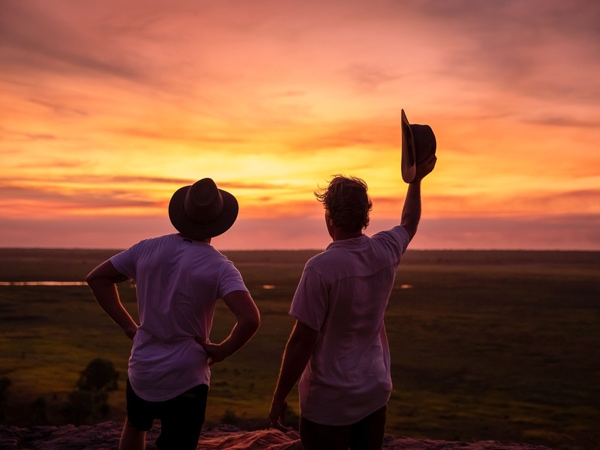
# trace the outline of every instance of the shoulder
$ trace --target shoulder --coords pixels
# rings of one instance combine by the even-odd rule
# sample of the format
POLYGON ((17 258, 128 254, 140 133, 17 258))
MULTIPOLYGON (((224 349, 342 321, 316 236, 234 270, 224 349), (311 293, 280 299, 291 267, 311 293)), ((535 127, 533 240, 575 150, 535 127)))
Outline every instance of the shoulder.
POLYGON ((226 256, 210 245, 206 245, 202 250, 201 254, 197 255, 199 259, 199 265, 202 265, 206 267, 210 267, 210 270, 220 274, 221 277, 230 278, 241 278, 241 274, 235 263, 226 256))
POLYGON ((148 238, 141 240, 133 245, 125 251, 135 251, 136 249, 152 247, 168 245, 174 242, 174 237, 177 236, 172 234, 170 235, 166 235, 155 237, 148 238))
POLYGON ((408 232, 402 225, 397 225, 391 229, 379 232, 373 235, 371 239, 383 241, 390 241, 396 243, 405 249, 410 241, 410 237, 408 232))
POLYGON ((326 268, 332 264, 335 264, 335 261, 339 259, 339 253, 330 247, 329 246, 326 250, 313 256, 307 260, 304 270, 307 271, 318 271, 322 268, 326 268))
POLYGON ((136 243, 127 249, 112 257, 115 259, 128 258, 136 259, 140 257, 147 257, 156 251, 171 246, 174 241, 173 237, 174 235, 166 235, 162 236, 144 239, 136 243))
POLYGON ((389 261, 398 264, 402 256, 406 250, 411 240, 409 234, 405 228, 399 225, 391 229, 379 232, 374 235, 370 238, 371 248, 382 257, 387 257, 389 261))

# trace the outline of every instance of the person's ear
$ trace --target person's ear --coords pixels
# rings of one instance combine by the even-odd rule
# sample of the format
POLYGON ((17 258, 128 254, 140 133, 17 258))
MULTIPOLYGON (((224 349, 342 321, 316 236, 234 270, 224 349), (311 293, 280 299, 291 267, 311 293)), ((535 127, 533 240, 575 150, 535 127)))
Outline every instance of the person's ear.
POLYGON ((326 213, 325 216, 326 223, 328 227, 332 227, 334 226, 333 221, 329 215, 330 214, 326 213))

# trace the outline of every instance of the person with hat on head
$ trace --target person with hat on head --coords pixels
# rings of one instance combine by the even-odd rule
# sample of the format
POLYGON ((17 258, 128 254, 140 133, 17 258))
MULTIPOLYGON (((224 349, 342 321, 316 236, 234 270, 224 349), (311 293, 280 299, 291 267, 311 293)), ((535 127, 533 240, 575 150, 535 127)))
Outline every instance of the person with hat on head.
POLYGON ((178 233, 143 240, 99 265, 89 273, 86 280, 101 307, 133 342, 129 361, 126 393, 127 415, 120 441, 120 449, 145 449, 146 433, 157 419, 161 421, 161 432, 155 443, 159 449, 196 449, 204 419, 210 375, 209 365, 222 361, 245 345, 257 331, 260 323, 260 314, 237 268, 211 245, 211 238, 222 234, 232 226, 238 215, 238 202, 232 194, 218 188, 211 178, 203 178, 192 185, 180 188, 172 196, 169 206, 169 218, 178 233), (220 297, 237 319, 228 337, 219 343, 211 343, 209 339, 216 303, 220 297), (135 281, 139 320, 138 326, 121 302, 116 284, 130 279, 135 281))
POLYGON ((333 242, 321 253, 310 259, 306 264, 291 304, 290 313, 296 320, 285 348, 269 414, 272 426, 281 430, 287 430, 282 424, 287 406, 286 397, 299 379, 300 435, 304 450, 369 450, 382 448, 386 416, 386 407, 391 394, 390 353, 384 325, 384 316, 402 254, 416 233, 421 214, 421 180, 436 167, 436 138, 428 125, 410 125, 402 110, 402 177, 409 184, 399 225, 369 237, 362 233, 369 223, 369 213, 372 206, 365 181, 355 177, 335 176, 324 192, 314 194, 324 206, 326 227, 333 242))

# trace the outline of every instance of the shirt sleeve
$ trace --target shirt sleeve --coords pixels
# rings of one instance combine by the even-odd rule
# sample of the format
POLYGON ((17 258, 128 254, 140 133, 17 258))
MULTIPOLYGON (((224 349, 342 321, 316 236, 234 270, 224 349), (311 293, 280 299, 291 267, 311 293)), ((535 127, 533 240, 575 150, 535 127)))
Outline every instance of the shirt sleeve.
POLYGON ((219 291, 218 296, 221 298, 232 292, 239 290, 249 292, 238 269, 234 265, 231 261, 226 261, 224 266, 219 284, 219 291))
POLYGON ((136 277, 135 263, 132 250, 131 248, 129 249, 117 254, 110 258, 111 262, 116 269, 116 270, 125 275, 130 279, 135 279, 136 277))
POLYGON ((380 232, 374 235, 373 238, 383 244, 389 253, 391 260, 395 260, 396 265, 400 262, 401 257, 406 250, 410 242, 410 236, 404 227, 399 225, 389 230, 380 232))
POLYGON ((294 295, 290 309, 289 314, 305 325, 317 331, 320 331, 325 321, 328 310, 328 299, 327 288, 318 272, 308 265, 304 270, 298 286, 294 295))

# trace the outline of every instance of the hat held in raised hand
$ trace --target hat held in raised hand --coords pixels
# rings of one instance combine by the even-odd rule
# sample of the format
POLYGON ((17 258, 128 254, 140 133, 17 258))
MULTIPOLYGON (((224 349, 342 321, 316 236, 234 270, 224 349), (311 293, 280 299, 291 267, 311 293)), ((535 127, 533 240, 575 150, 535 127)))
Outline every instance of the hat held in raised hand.
POLYGON ((433 131, 429 125, 414 124, 410 124, 403 109, 402 108, 401 115, 402 145, 401 168, 402 178, 406 183, 410 183, 414 181, 416 174, 416 167, 426 159, 431 154, 435 154, 436 148, 436 140, 433 131))
POLYGON ((221 234, 228 230, 236 220, 239 208, 236 198, 228 192, 218 189, 214 181, 209 178, 204 178, 189 186, 185 186, 177 190, 173 195, 169 204, 169 217, 174 227, 185 237, 197 240, 207 239, 221 234))

